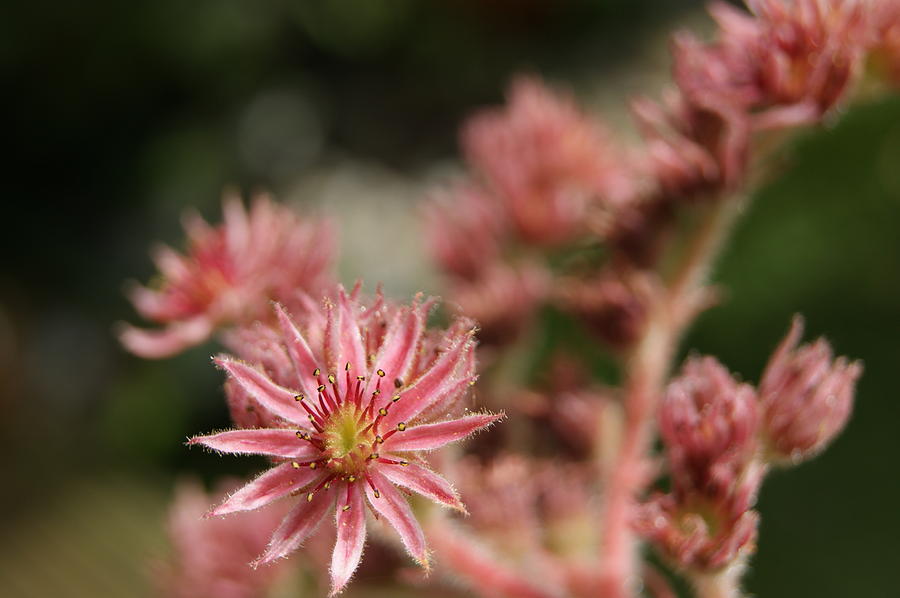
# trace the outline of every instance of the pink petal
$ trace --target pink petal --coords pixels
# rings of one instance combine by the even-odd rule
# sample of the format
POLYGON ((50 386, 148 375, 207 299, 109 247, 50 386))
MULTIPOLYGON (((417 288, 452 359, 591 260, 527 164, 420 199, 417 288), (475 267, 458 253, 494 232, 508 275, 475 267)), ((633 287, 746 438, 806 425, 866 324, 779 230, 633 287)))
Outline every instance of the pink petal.
POLYGON ((485 427, 502 418, 503 414, 476 414, 457 419, 444 422, 418 425, 394 434, 384 442, 384 448, 386 452, 436 449, 449 443, 463 439, 479 429, 485 427))
POLYGON ((144 286, 139 284, 134 283, 129 285, 127 292, 128 297, 139 314, 147 320, 164 321, 177 318, 180 314, 178 309, 173 309, 173 305, 168 296, 164 293, 144 286))
POLYGON ((347 491, 345 501, 338 487, 337 492, 338 500, 335 513, 337 531, 336 540, 331 563, 331 577, 332 585, 330 596, 340 593, 358 566, 361 558, 366 535, 364 502, 363 495, 358 483, 347 485, 347 491))
POLYGON ((188 445, 200 444, 220 452, 240 454, 256 454, 289 458, 312 458, 319 455, 320 451, 311 444, 297 438, 296 430, 276 429, 241 429, 227 431, 212 435, 195 437, 189 440, 188 445))
POLYGON ((161 330, 145 330, 128 325, 124 325, 119 335, 120 341, 127 350, 136 355, 143 358, 154 359, 169 357, 189 347, 199 344, 208 338, 213 328, 211 321, 204 315, 181 322, 174 323, 161 330))
POLYGON ((210 516, 218 516, 240 511, 254 510, 272 502, 296 490, 302 489, 314 482, 323 475, 319 470, 306 467, 295 468, 291 463, 283 463, 268 470, 232 494, 220 505, 210 512, 210 516))
POLYGON ((387 423, 392 426, 401 421, 409 422, 417 415, 435 403, 446 397, 451 388, 460 388, 461 379, 458 373, 461 364, 467 363, 468 352, 474 351, 474 343, 468 337, 460 340, 436 360, 433 366, 428 370, 409 387, 401 393, 401 400, 392 407, 387 423))
POLYGON ((272 536, 266 551, 254 564, 254 566, 264 565, 286 556, 298 548, 306 538, 312 535, 324 519, 328 510, 333 507, 334 501, 330 491, 320 491, 314 497, 312 501, 308 501, 305 497, 289 512, 272 536))
POLYGON ((455 490, 446 479, 429 469, 413 463, 403 466, 387 466, 379 468, 379 471, 393 483, 414 491, 434 501, 466 514, 466 509, 455 490))
POLYGON ((218 365, 227 371, 242 388, 264 407, 273 413, 286 420, 299 425, 308 426, 308 419, 304 412, 295 399, 296 393, 275 383, 265 374, 245 363, 226 357, 219 357, 213 360, 218 365))
MULTIPOLYGON (((319 365, 310 348, 305 338, 281 304, 275 304, 275 309, 286 345, 289 355, 295 366, 304 391, 310 393, 318 385, 312 373, 319 365)), ((312 309, 316 312, 318 308, 313 305, 312 309)))
POLYGON ((343 288, 339 288, 338 305, 340 312, 340 332, 342 353, 337 366, 342 367, 347 362, 360 371, 365 371, 367 367, 366 355, 358 321, 356 315, 353 311, 350 301, 343 288))
POLYGON ((367 485, 366 492, 370 506, 379 514, 385 518, 398 533, 404 545, 412 557, 423 567, 428 568, 427 551, 423 532, 406 500, 387 478, 377 471, 381 468, 369 467, 369 474, 375 487, 379 492, 379 497, 375 496, 373 489, 367 485))
POLYGON ((250 243, 250 232, 248 215, 238 194, 231 192, 223 196, 223 215, 224 227, 228 249, 231 255, 238 256, 245 254, 250 243))
MULTIPOLYGON (((349 362, 352 367, 361 371, 367 369, 367 363, 357 320, 351 309, 345 292, 341 286, 338 295, 338 304, 327 303, 327 319, 324 342, 325 356, 328 373, 337 374, 349 362)), ((344 384, 344 376, 338 376, 339 384, 342 388, 344 384)))
POLYGON ((408 372, 416 357, 420 339, 424 328, 424 316, 422 308, 416 304, 411 307, 401 310, 395 316, 386 333, 380 350, 374 361, 373 365, 386 371, 391 380, 395 379, 406 380, 408 372))

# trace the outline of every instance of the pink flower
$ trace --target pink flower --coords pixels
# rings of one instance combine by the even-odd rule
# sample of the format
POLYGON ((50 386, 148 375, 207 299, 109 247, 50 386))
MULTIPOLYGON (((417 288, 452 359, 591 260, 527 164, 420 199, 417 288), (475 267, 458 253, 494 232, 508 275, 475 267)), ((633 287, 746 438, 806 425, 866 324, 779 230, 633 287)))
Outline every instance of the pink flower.
POLYGON ((684 365, 681 375, 670 383, 659 409, 660 433, 665 444, 676 493, 683 495, 695 493, 713 498, 728 493, 756 451, 756 437, 758 429, 758 417, 755 393, 751 386, 737 383, 727 370, 712 357, 690 358, 684 365))
POLYGON ((758 515, 752 509, 766 467, 755 460, 758 419, 755 393, 749 385, 737 383, 715 359, 707 357, 688 359, 679 377, 671 382, 660 406, 660 432, 666 448, 672 487, 670 493, 653 495, 638 511, 635 525, 639 531, 679 568, 697 571, 713 571, 732 564, 755 549, 758 515))
POLYGON ((582 113, 571 98, 553 93, 536 79, 520 78, 511 84, 507 108, 500 110, 489 110, 472 117, 462 131, 462 144, 468 161, 484 178, 489 188, 503 205, 519 236, 527 243, 553 245, 568 241, 583 232, 585 215, 589 205, 596 201, 613 206, 622 205, 630 199, 633 191, 630 174, 624 166, 620 151, 611 144, 607 131, 582 113))
POLYGON ((275 532, 257 564, 270 563, 293 552, 333 510, 338 534, 331 562, 332 594, 341 591, 359 564, 366 535, 365 505, 394 527, 412 558, 427 568, 428 558, 423 532, 397 485, 458 510, 465 510, 456 492, 445 479, 428 468, 422 453, 465 438, 502 417, 494 414, 469 414, 455 419, 433 421, 454 410, 475 380, 471 322, 457 323, 439 341, 425 333, 426 312, 431 303, 418 303, 393 311, 375 354, 365 352, 374 323, 358 300, 339 289, 336 302, 325 302, 324 332, 317 343, 308 342, 317 320, 310 318, 306 335, 281 306, 275 306, 282 344, 295 368, 288 385, 280 384, 258 368, 225 355, 215 360, 262 408, 284 422, 283 427, 235 430, 190 439, 189 444, 200 444, 220 452, 261 454, 275 459, 276 465, 236 492, 210 513, 217 515, 257 509, 287 495, 302 496, 275 532))
POLYGON ((797 347, 803 332, 803 319, 798 316, 793 319, 790 331, 771 357, 759 386, 765 434, 769 449, 775 459, 796 462, 806 459, 820 452, 844 428, 852 409, 856 381, 862 373, 862 363, 850 362, 844 357, 834 359, 830 345, 825 339, 797 347))
POLYGON ((244 517, 216 520, 204 520, 203 516, 211 499, 197 483, 180 483, 176 490, 176 496, 170 511, 168 530, 175 554, 173 561, 164 565, 159 572, 158 581, 163 595, 172 598, 263 598, 285 572, 282 565, 258 570, 248 567, 247 562, 264 549, 268 538, 266 530, 277 523, 283 514, 279 509, 249 513, 244 517))
POLYGON ((453 189, 435 194, 425 205, 423 212, 426 233, 426 241, 433 257, 443 270, 460 279, 474 279, 499 256, 501 239, 506 236, 508 227, 500 207, 488 193, 471 184, 458 184, 453 189))
POLYGON ((136 309, 144 318, 164 325, 163 330, 148 330, 125 325, 120 340, 129 351, 146 358, 167 357, 207 339, 217 327, 251 322, 265 315, 270 299, 292 304, 297 290, 317 291, 330 280, 329 270, 334 260, 334 236, 329 226, 322 222, 301 220, 290 209, 278 205, 265 195, 256 197, 248 214, 238 197, 227 195, 223 201, 224 224, 213 228, 197 215, 191 215, 184 220, 189 243, 186 255, 182 255, 167 247, 158 248, 155 259, 163 279, 157 288, 137 286, 129 293, 136 309))

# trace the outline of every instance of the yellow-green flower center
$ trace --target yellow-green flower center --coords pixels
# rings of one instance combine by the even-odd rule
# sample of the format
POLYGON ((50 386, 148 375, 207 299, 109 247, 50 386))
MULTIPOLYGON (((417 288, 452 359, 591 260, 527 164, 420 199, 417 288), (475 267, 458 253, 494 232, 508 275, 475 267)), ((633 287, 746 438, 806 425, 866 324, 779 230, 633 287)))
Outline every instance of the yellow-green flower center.
POLYGON ((325 444, 324 451, 328 458, 326 465, 332 470, 338 473, 349 474, 356 473, 363 469, 372 452, 372 446, 375 440, 375 436, 366 417, 361 422, 357 409, 352 404, 346 404, 330 415, 326 422, 323 431, 323 437, 325 444))

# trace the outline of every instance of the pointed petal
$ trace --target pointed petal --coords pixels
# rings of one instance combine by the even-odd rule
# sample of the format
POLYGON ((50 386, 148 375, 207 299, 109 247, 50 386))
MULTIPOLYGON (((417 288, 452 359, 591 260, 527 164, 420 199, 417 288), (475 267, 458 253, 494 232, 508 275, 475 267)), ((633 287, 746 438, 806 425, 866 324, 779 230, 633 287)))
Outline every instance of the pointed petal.
POLYGON ((444 398, 450 389, 458 386, 461 378, 458 372, 468 361, 468 353, 474 350, 475 345, 468 336, 461 339, 437 359, 433 365, 409 387, 401 393, 401 400, 392 407, 388 422, 393 425, 400 421, 410 422, 413 418, 436 402, 444 398))
POLYGON ((479 429, 486 427, 504 416, 503 414, 476 414, 453 420, 437 423, 417 425, 409 428, 402 432, 394 434, 384 442, 384 450, 388 452, 436 449, 449 443, 463 439, 479 429))
POLYGON ((230 253, 235 256, 244 254, 250 243, 250 234, 248 214, 239 195, 232 191, 227 193, 223 196, 222 205, 224 227, 227 245, 230 253))
POLYGON ((292 458, 314 458, 321 454, 319 450, 309 443, 298 439, 296 430, 280 429, 241 429, 227 431, 216 434, 191 438, 188 442, 189 445, 199 444, 220 452, 238 454, 256 454, 279 457, 292 458))
POLYGON ((127 350, 136 355, 143 358, 154 359, 169 357, 189 347, 199 344, 208 338, 213 328, 211 321, 205 316, 198 316, 189 320, 171 324, 162 330, 150 330, 137 328, 127 324, 123 326, 119 334, 120 341, 127 350))
POLYGON ((419 344, 424 328, 424 316, 421 306, 415 305, 397 312, 386 333, 381 348, 373 363, 375 367, 380 368, 387 372, 391 380, 398 379, 405 382, 409 370, 415 359, 419 344))
POLYGON ((326 517, 328 510, 332 508, 334 503, 333 496, 330 492, 319 492, 312 501, 308 501, 304 498, 289 512, 271 538, 266 551, 254 564, 254 566, 265 565, 286 556, 298 548, 304 540, 311 536, 326 517))
POLYGON ((423 532, 406 500, 388 479, 379 472, 380 467, 370 467, 369 474, 373 483, 380 493, 377 498, 371 487, 367 485, 366 492, 370 506, 379 514, 385 518, 397 532, 410 555, 423 567, 428 568, 427 551, 423 532))
POLYGON ((436 502, 465 513, 466 509, 455 490, 446 479, 429 469, 414 463, 410 463, 405 466, 388 466, 380 468, 380 472, 393 483, 414 491, 436 502))
POLYGON ((347 362, 351 363, 352 367, 360 371, 365 371, 367 367, 366 355, 358 321, 350 301, 344 289, 340 287, 338 296, 340 315, 340 332, 342 353, 338 363, 339 368, 347 362))
POLYGON ((285 340, 289 355, 295 366, 304 391, 309 394, 317 385, 312 373, 319 365, 307 341, 285 309, 281 304, 276 303, 275 308, 282 334, 285 340))
POLYGON ((232 494, 220 505, 210 512, 210 516, 218 516, 240 511, 254 510, 313 483, 324 475, 319 471, 305 467, 296 469, 289 463, 283 463, 268 470, 232 494))
POLYGON ((358 566, 360 561, 366 536, 364 499, 360 484, 347 484, 346 500, 342 501, 341 492, 337 492, 338 500, 335 513, 337 531, 336 540, 331 563, 331 579, 332 585, 330 596, 340 593, 358 566))
POLYGON ((295 397, 296 393, 275 383, 265 374, 245 363, 225 356, 213 359, 215 363, 227 371, 237 383, 259 403, 273 413, 286 420, 308 428, 308 420, 303 411, 296 403, 295 397))

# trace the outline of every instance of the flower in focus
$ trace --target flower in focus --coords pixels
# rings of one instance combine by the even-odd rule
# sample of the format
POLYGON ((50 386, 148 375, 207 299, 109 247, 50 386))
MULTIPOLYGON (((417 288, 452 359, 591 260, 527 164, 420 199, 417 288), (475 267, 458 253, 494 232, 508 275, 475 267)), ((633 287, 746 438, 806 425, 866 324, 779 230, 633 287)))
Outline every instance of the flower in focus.
POLYGON ((755 460, 758 417, 755 393, 750 386, 736 382, 727 370, 712 357, 688 359, 679 377, 671 382, 660 406, 659 420, 671 476, 671 492, 652 496, 639 511, 637 528, 680 568, 704 571, 715 570, 737 562, 743 554, 753 551, 757 530, 758 515, 752 509, 765 468, 755 460))
POLYGON ((196 482, 184 482, 177 487, 175 499, 170 512, 168 530, 175 554, 174 561, 166 564, 160 569, 158 579, 162 595, 168 598, 264 598, 286 571, 282 564, 263 569, 253 569, 246 564, 265 548, 268 538, 267 530, 278 522, 284 513, 278 509, 251 513, 244 517, 216 520, 203 520, 211 498, 196 482))
POLYGON ((515 229, 524 242, 540 245, 553 245, 568 241, 581 233, 587 210, 591 203, 598 202, 615 207, 627 202, 633 192, 631 178, 610 140, 608 132, 581 112, 572 99, 552 92, 535 79, 522 78, 512 82, 506 109, 485 111, 471 118, 462 131, 462 145, 468 161, 486 181, 488 188, 502 204, 515 229))
POLYGON ((265 411, 282 421, 281 427, 233 430, 191 439, 189 444, 200 444, 220 452, 261 454, 271 457, 277 464, 210 511, 212 516, 257 509, 287 495, 301 497, 275 532, 257 564, 268 564, 294 551, 333 510, 338 533, 331 563, 332 593, 340 592, 358 566, 366 537, 365 505, 395 528, 410 555, 423 566, 429 566, 424 534, 398 486, 455 509, 465 510, 456 492, 444 478, 428 468, 422 453, 465 438, 502 417, 494 414, 469 414, 453 419, 434 421, 454 411, 475 380, 473 328, 470 321, 458 322, 439 338, 424 331, 429 301, 391 310, 390 319, 384 329, 359 300, 340 289, 334 302, 326 300, 323 319, 310 318, 305 328, 292 319, 281 305, 275 306, 282 344, 295 369, 287 385, 280 384, 258 368, 231 357, 217 357, 216 362, 265 411), (372 334, 378 334, 377 353, 366 353, 372 334), (324 319, 321 337, 314 333, 324 319))
POLYGON ((803 332, 803 320, 799 316, 794 318, 789 332, 773 354, 764 372, 759 388, 765 437, 772 457, 782 461, 798 462, 819 453, 845 426, 852 409, 856 381, 862 373, 862 363, 850 362, 844 357, 834 358, 830 345, 823 339, 797 347, 803 332))
POLYGON ((164 358, 205 340, 219 327, 250 322, 265 315, 268 300, 277 300, 292 305, 297 291, 317 292, 330 281, 329 270, 334 260, 334 236, 330 227, 321 221, 302 220, 288 208, 277 204, 265 195, 256 197, 248 213, 238 197, 229 195, 223 200, 224 223, 213 228, 196 214, 187 216, 184 224, 188 239, 188 249, 184 256, 165 246, 157 250, 155 260, 162 276, 160 283, 152 288, 138 285, 130 293, 135 308, 145 318, 165 326, 160 330, 148 330, 125 325, 120 339, 129 351, 146 358, 164 358))

